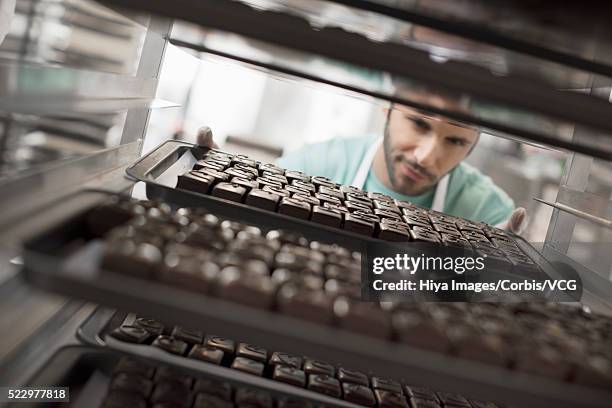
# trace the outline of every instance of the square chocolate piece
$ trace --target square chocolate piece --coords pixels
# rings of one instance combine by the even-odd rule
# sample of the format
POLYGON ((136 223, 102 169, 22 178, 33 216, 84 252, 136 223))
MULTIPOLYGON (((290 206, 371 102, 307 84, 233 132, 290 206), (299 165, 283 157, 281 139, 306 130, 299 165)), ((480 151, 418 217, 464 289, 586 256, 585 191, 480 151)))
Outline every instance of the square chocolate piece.
POLYGON ((319 206, 320 204, 320 200, 312 196, 303 194, 293 194, 292 197, 303 201, 308 203, 312 206, 319 206))
POLYGON ((243 357, 247 358, 264 363, 267 361, 267 357, 268 353, 265 349, 245 343, 239 343, 239 344, 236 350, 236 356, 243 357))
POLYGON ((379 408, 409 408, 408 404, 404 396, 400 393, 396 393, 377 389, 374 390, 375 395, 379 408))
POLYGON ((253 177, 258 177, 259 173, 257 169, 253 167, 246 165, 242 163, 237 163, 232 167, 239 170, 253 175, 253 177))
POLYGON ((337 198, 340 200, 344 200, 345 198, 344 193, 339 190, 340 189, 321 186, 318 192, 322 194, 326 194, 337 198))
POLYGON ((262 175, 265 172, 267 172, 275 174, 284 175, 285 171, 285 170, 278 166, 274 164, 270 163, 266 163, 264 164, 260 164, 259 166, 259 170, 262 175))
POLYGON ((408 228, 394 223, 380 222, 378 230, 377 237, 383 240, 400 242, 409 241, 411 240, 410 232, 408 228))
POLYGON ((219 162, 206 160, 199 160, 194 164, 193 169, 194 170, 200 170, 204 168, 210 169, 218 171, 222 171, 225 170, 226 166, 225 164, 219 162))
POLYGON ((188 356, 190 358, 208 362, 214 364, 219 365, 223 361, 224 353, 221 349, 199 345, 199 344, 194 346, 189 353, 188 356))
POLYGON ((368 197, 373 200, 384 201, 388 202, 389 203, 394 203, 394 199, 386 194, 374 192, 368 192, 368 197))
POLYGON ((334 378, 324 374, 312 374, 314 375, 309 375, 307 388, 314 391, 334 397, 338 398, 342 394, 339 381, 334 378))
POLYGON ((259 189, 252 189, 247 195, 245 202, 248 205, 259 208, 271 211, 275 211, 278 203, 280 200, 280 196, 272 192, 259 189))
POLYGON ((347 382, 355 384, 361 384, 359 385, 369 386, 369 381, 367 376, 363 373, 357 371, 351 370, 341 367, 338 370, 337 377, 342 383, 347 382))
POLYGON ((311 205, 307 202, 294 198, 289 198, 285 197, 280 201, 278 212, 283 214, 302 219, 309 219, 310 215, 311 205))
POLYGON ((231 177, 238 177, 243 179, 252 180, 256 177, 250 172, 246 172, 239 169, 233 168, 229 168, 224 171, 224 173, 229 175, 231 177))
POLYGON ((401 216, 402 212, 393 202, 391 202, 383 201, 374 199, 373 203, 375 209, 387 210, 388 211, 394 212, 401 216))
POLYGON ((322 374, 327 375, 333 377, 335 376, 335 370, 334 366, 326 362, 310 359, 307 358, 304 363, 304 371, 308 374, 322 374))
POLYGON ((312 210, 311 221, 324 225, 333 227, 340 228, 343 219, 342 214, 340 211, 335 210, 328 208, 315 205, 312 210))
POLYGON ((232 184, 236 184, 241 186, 245 188, 248 191, 259 188, 259 183, 255 180, 251 180, 239 177, 232 177, 230 181, 232 184))
POLYGON ((343 192, 349 194, 347 193, 362 195, 367 195, 367 192, 357 187, 350 185, 341 185, 339 189, 343 192))
POLYGON ((370 214, 365 213, 358 211, 351 214, 351 213, 345 215, 344 228, 345 230, 368 236, 372 236, 376 228, 378 218, 370 214))
POLYGON ((392 211, 381 209, 374 209, 373 213, 382 219, 385 218, 389 219, 393 219, 400 222, 403 222, 402 217, 399 213, 392 211))
POLYGON ((264 191, 270 192, 278 195, 282 198, 283 197, 290 197, 290 193, 281 187, 266 185, 261 188, 264 191))
POLYGON ((204 194, 207 194, 210 188, 214 183, 214 179, 212 176, 208 176, 198 173, 194 173, 190 172, 182 175, 179 175, 177 183, 176 188, 188 190, 204 194))
POLYGON ((281 352, 275 352, 270 356, 269 364, 274 365, 279 365, 296 368, 297 369, 301 369, 302 363, 302 358, 298 356, 293 355, 281 352))
POLYGON ((352 402, 359 405, 365 406, 372 407, 376 405, 376 400, 372 391, 369 387, 362 385, 350 383, 342 383, 343 394, 343 398, 347 401, 352 402))
POLYGON ((111 331, 110 335, 118 340, 130 343, 141 344, 145 342, 151 336, 148 331, 141 327, 130 325, 123 325, 111 331))
POLYGON ((223 351, 227 354, 233 355, 235 350, 235 344, 234 340, 228 339, 218 336, 210 335, 205 338, 204 345, 210 347, 217 348, 223 351))
POLYGON ((342 205, 342 201, 336 197, 328 194, 322 193, 315 193, 314 196, 322 202, 325 203, 329 203, 337 205, 342 205))
POLYGON ((371 213, 372 213, 372 208, 367 205, 357 201, 345 201, 345 205, 347 209, 351 212, 360 211, 371 213))
POLYGON ((272 180, 260 177, 256 179, 260 186, 260 188, 267 187, 273 187, 277 189, 283 189, 283 184, 279 182, 272 180))
POLYGON ((261 362, 242 357, 236 357, 231 365, 231 368, 235 369, 251 374, 258 376, 262 376, 264 369, 264 364, 261 362))
POLYGON ((306 377, 305 372, 301 370, 293 367, 280 365, 275 365, 273 372, 273 379, 277 381, 282 382, 300 387, 304 387, 306 383, 306 377))
POLYGON ((348 209, 345 206, 333 204, 327 202, 323 202, 322 205, 325 208, 331 209, 342 213, 349 213, 348 209))
POLYGON ((238 184, 222 182, 214 186, 212 191, 212 195, 221 198, 236 202, 241 202, 246 192, 246 188, 238 184))
POLYGON ((292 183, 294 179, 295 180, 306 182, 310 182, 310 176, 309 176, 302 172, 298 171, 292 171, 288 170, 286 171, 285 172, 285 176, 289 182, 290 183, 292 183))
POLYGON ((331 180, 325 177, 319 176, 315 176, 311 178, 311 182, 315 185, 318 191, 319 191, 321 187, 336 188, 337 184, 331 180))
POLYGON ((153 342, 151 346, 157 347, 168 352, 172 354, 180 355, 184 355, 188 348, 188 344, 184 342, 165 335, 158 336, 153 342))
POLYGON ((311 196, 311 192, 307 190, 293 186, 285 186, 283 189, 293 195, 297 194, 307 196, 311 196))
POLYGON ((414 229, 410 231, 411 235, 413 241, 420 242, 440 243, 440 237, 438 233, 433 231, 427 231, 423 230, 419 231, 414 229))
POLYGON ((196 171, 192 172, 200 175, 200 174, 212 177, 214 179, 214 183, 222 182, 226 182, 230 179, 230 175, 227 174, 223 172, 215 171, 217 170, 207 169, 204 168, 198 171, 196 171))
POLYGON ((205 378, 200 378, 195 381, 194 387, 194 391, 200 393, 204 393, 221 399, 225 401, 232 401, 232 388, 230 383, 222 381, 205 378))
POLYGON ((171 334, 175 339, 183 341, 191 345, 196 344, 201 344, 203 340, 204 336, 203 332, 197 330, 193 330, 189 329, 179 326, 175 326, 171 334))
POLYGON ((314 193, 316 192, 316 187, 313 183, 309 182, 306 182, 295 179, 291 181, 291 186, 314 193))

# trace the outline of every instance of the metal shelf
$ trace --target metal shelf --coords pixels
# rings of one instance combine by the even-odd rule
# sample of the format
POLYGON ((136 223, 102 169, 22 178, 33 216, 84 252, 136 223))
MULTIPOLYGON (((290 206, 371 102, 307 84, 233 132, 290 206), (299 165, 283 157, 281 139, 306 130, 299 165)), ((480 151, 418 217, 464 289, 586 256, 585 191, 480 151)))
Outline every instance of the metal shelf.
MULTIPOLYGON (((215 29, 232 32, 251 38, 310 54, 318 55, 384 73, 394 74, 413 81, 419 86, 425 86, 434 93, 455 92, 471 96, 475 103, 482 106, 469 117, 459 118, 461 112, 452 112, 451 118, 484 125, 502 132, 511 132, 520 127, 535 133, 535 129, 542 129, 541 120, 561 126, 586 125, 589 139, 582 144, 600 152, 595 156, 612 161, 612 150, 602 142, 609 140, 612 133, 612 121, 609 115, 610 105, 607 100, 580 93, 559 91, 533 81, 520 78, 495 76, 486 69, 455 61, 450 61, 443 64, 432 61, 428 52, 413 49, 397 44, 372 41, 361 35, 334 28, 315 29, 305 19, 273 11, 258 10, 238 2, 219 0, 180 0, 171 4, 158 0, 107 0, 112 3, 157 13, 191 22, 215 29), (502 113, 515 115, 511 120, 500 118, 500 114, 491 115, 483 106, 499 108, 502 113), (530 119, 537 119, 537 123, 528 128, 530 119)), ((548 137, 553 141, 564 142, 562 135, 549 132, 548 137)), ((532 139, 526 134, 522 135, 527 139, 532 139)), ((571 142, 567 148, 572 149, 571 142)))
POLYGON ((13 63, 0 63, 0 111, 30 114, 59 114, 110 113, 135 108, 161 108, 179 106, 176 103, 155 99, 156 78, 147 78, 136 76, 105 73, 56 66, 34 65, 24 65, 13 63))
MULTIPOLYGON (((502 27, 503 23, 491 17, 499 8, 499 4, 494 5, 485 1, 472 1, 470 6, 464 3, 464 7, 477 7, 484 11, 481 15, 489 13, 487 17, 479 17, 478 13, 474 13, 470 16, 457 16, 450 13, 445 14, 435 8, 444 4, 427 4, 420 9, 418 2, 392 2, 381 0, 328 0, 328 1, 364 11, 371 12, 472 40, 570 67, 606 76, 612 76, 612 66, 592 59, 575 51, 593 48, 593 44, 584 44, 588 39, 576 35, 582 33, 585 37, 594 32, 594 25, 604 30, 609 30, 607 13, 597 13, 598 5, 594 4, 577 9, 575 5, 555 4, 556 12, 551 22, 551 14, 538 16, 538 10, 531 9, 527 10, 511 2, 504 3, 505 15, 513 14, 512 29, 502 27), (575 25, 572 30, 568 27, 560 27, 561 21, 554 21, 554 17, 560 17, 565 11, 574 18, 576 12, 588 14, 589 20, 576 19, 583 28, 577 33, 575 25), (552 35, 562 36, 573 41, 556 43, 549 40, 552 35), (534 36, 526 36, 524 30, 534 33, 534 36), (541 16, 539 25, 527 20, 534 21, 541 16), (568 43, 574 45, 573 49, 566 48, 568 43), (549 41, 537 41, 545 36, 549 41)), ((608 46, 602 42, 597 46, 608 46)))
POLYGON ((363 85, 355 85, 331 79, 307 72, 303 69, 294 68, 300 65, 297 60, 287 64, 271 63, 262 62, 254 59, 208 47, 204 45, 177 39, 170 39, 171 44, 180 47, 246 64, 251 67, 261 68, 268 73, 293 78, 300 78, 305 80, 333 86, 353 93, 402 104, 425 110, 453 119, 478 125, 488 129, 498 136, 541 146, 549 146, 576 152, 612 161, 612 150, 608 151, 582 143, 573 142, 553 135, 538 131, 519 127, 519 123, 507 124, 479 118, 465 113, 441 109, 417 103, 405 98, 386 93, 382 90, 373 90, 363 85))
MULTIPOLYGON (((235 339, 247 339, 251 343, 300 355, 306 355, 326 361, 332 361, 360 370, 403 380, 415 384, 470 395, 482 399, 506 402, 520 406, 590 408, 608 406, 612 394, 606 390, 565 383, 541 377, 415 348, 405 344, 396 343, 350 332, 339 328, 317 324, 261 309, 241 305, 195 292, 105 271, 102 280, 95 268, 67 267, 62 271, 62 266, 71 264, 70 260, 59 260, 50 255, 37 254, 33 251, 25 255, 30 261, 25 268, 26 279, 33 285, 62 294, 78 293, 80 297, 109 306, 155 317, 160 320, 193 327, 204 327, 208 332, 235 339), (32 266, 39 262, 46 265, 45 270, 32 266)), ((93 246, 78 256, 87 256, 92 265, 98 264, 102 246, 93 246)))

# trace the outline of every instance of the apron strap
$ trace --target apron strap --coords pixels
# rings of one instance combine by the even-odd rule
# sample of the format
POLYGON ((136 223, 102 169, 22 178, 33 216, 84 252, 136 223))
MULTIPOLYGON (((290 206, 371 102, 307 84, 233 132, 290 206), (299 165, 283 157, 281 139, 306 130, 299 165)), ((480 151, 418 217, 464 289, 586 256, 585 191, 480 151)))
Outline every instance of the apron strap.
POLYGON ((372 165, 375 155, 378 149, 382 145, 383 139, 382 137, 375 140, 374 142, 366 152, 351 184, 353 186, 359 188, 363 188, 367 179, 368 174, 372 165))
POLYGON ((437 184, 431 209, 440 212, 444 212, 445 203, 447 194, 449 181, 450 177, 450 174, 447 174, 441 178, 437 184))

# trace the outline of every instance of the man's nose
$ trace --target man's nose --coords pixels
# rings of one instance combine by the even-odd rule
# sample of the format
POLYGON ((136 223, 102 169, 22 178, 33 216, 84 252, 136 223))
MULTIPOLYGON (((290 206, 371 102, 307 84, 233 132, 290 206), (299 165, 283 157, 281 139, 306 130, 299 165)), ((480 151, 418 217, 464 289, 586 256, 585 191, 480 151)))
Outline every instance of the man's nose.
POLYGON ((439 151, 437 137, 432 135, 429 137, 424 139, 419 145, 415 151, 415 157, 418 164, 422 166, 427 168, 434 165, 436 163, 437 157, 439 151))

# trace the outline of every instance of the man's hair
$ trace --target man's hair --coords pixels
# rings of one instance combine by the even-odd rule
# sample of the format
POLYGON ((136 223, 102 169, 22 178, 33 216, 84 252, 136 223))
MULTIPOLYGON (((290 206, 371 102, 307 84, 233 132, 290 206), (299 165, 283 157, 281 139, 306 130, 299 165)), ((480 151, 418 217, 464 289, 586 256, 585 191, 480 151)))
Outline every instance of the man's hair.
MULTIPOLYGON (((391 88, 394 96, 404 100, 411 101, 410 95, 421 94, 442 98, 447 101, 456 104, 460 112, 470 112, 472 105, 472 100, 469 95, 461 92, 446 90, 437 90, 433 91, 421 83, 417 83, 396 75, 389 75, 385 80, 386 86, 391 88)), ((480 138, 481 131, 479 126, 474 125, 470 125, 476 130, 478 137, 468 154, 469 155, 472 151, 480 138)), ((391 111, 396 103, 391 102, 389 109, 391 111)), ((388 115, 386 122, 386 126, 391 115, 388 115)))
POLYGON ((417 83, 401 77, 395 76, 390 76, 388 84, 389 84, 395 97, 409 101, 411 100, 410 95, 419 94, 424 94, 442 98, 447 101, 456 104, 460 111, 466 112, 470 111, 471 105, 471 97, 467 94, 460 92, 438 89, 434 91, 421 83, 417 83))

